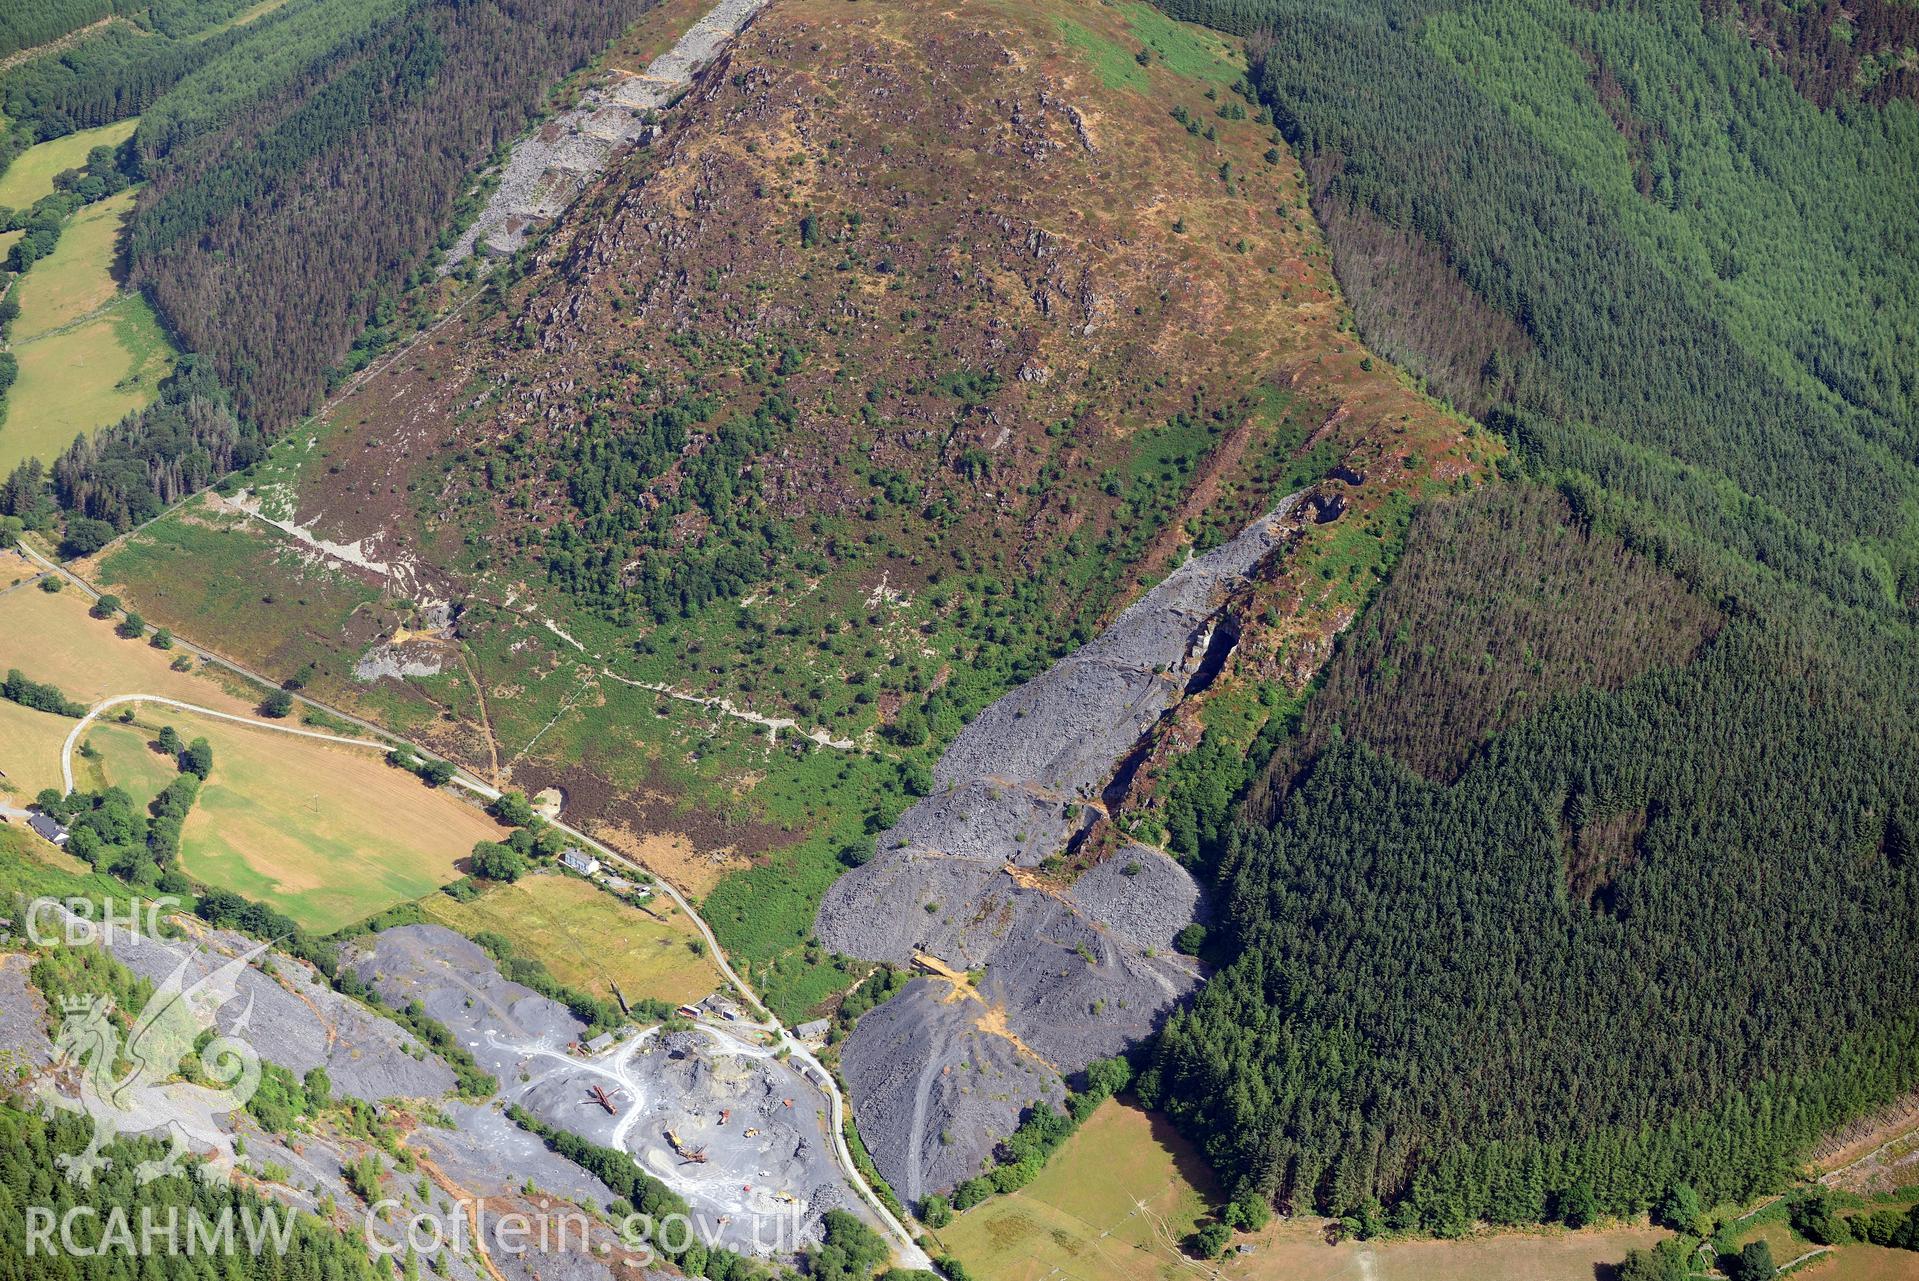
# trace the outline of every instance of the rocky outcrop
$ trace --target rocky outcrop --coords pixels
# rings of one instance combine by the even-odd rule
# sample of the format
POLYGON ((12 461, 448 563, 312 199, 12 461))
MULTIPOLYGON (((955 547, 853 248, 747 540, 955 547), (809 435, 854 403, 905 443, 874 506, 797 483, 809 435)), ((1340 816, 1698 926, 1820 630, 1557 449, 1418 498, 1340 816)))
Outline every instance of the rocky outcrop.
POLYGON ((587 91, 576 106, 537 127, 514 146, 502 170, 498 184, 481 213, 448 251, 441 271, 450 272, 477 250, 494 255, 510 255, 571 205, 601 173, 619 150, 655 132, 654 114, 670 106, 690 86, 694 78, 754 16, 767 0, 722 0, 640 75, 618 73, 587 91))

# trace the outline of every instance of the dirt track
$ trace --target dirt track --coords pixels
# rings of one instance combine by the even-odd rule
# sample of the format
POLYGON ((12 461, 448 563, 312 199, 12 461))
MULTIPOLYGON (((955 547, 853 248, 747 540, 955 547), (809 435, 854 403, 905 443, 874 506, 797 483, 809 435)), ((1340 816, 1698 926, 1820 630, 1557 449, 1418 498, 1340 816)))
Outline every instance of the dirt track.
MULTIPOLYGON (((882 1227, 897 1258, 907 1267, 926 1268, 931 1261, 902 1222, 881 1204, 862 1177, 843 1138, 847 1107, 836 1080, 809 1050, 789 1036, 731 965, 707 923, 675 885, 582 832, 556 821, 555 826, 614 866, 648 872, 660 888, 697 928, 718 968, 737 993, 763 1020, 768 1031, 783 1041, 797 1070, 826 1096, 828 1146, 842 1176, 857 1193, 859 1206, 882 1227)), ((175 637, 180 647, 210 662, 216 662, 268 689, 272 684, 251 671, 218 656, 183 637, 175 637)), ((24 545, 22 549, 39 566, 73 584, 92 599, 101 595, 91 584, 24 545)), ((297 693, 294 701, 385 736, 385 730, 297 693)), ((488 800, 499 798, 499 789, 456 773, 451 782, 488 800)), ((268 724, 224 713, 213 713, 250 724, 268 724)), ((69 763, 68 790, 72 790, 70 768, 72 742, 62 758, 69 763)), ((268 725, 272 728, 304 733, 291 727, 268 725)), ((155 702, 151 696, 125 696, 155 702)))

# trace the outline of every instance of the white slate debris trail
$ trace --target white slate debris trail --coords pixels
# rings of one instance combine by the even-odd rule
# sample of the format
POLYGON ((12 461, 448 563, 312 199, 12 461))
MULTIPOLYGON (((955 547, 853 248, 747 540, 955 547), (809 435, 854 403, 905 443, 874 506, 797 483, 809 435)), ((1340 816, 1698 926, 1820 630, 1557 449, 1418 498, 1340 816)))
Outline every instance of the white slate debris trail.
POLYGON ((1198 886, 1179 864, 1160 851, 1134 843, 1085 872, 1063 894, 1031 887, 1020 874, 1063 850, 1104 812, 1107 790, 1124 790, 1125 763, 1164 714, 1215 676, 1238 635, 1223 605, 1285 541, 1301 495, 1292 495, 1229 542, 1178 567, 1086 645, 988 707, 950 745, 935 770, 936 787, 878 839, 875 857, 828 888, 815 923, 821 942, 852 956, 904 965, 929 957, 953 972, 985 972, 970 988, 979 999, 951 1000, 947 978, 921 978, 861 1019, 843 1048, 842 1069, 869 1149, 882 1175, 910 1201, 946 1189, 976 1173, 1030 1102, 1063 1100, 1065 1076, 1150 1034, 1164 1013, 1198 984, 1197 970, 1171 947, 1175 934, 1203 913, 1198 886))
POLYGON ((601 668, 601 675, 626 685, 650 691, 675 700, 717 711, 726 716, 768 729, 770 742, 777 743, 779 733, 784 730, 793 732, 819 746, 846 751, 858 750, 859 744, 849 739, 836 738, 823 728, 805 729, 795 719, 769 716, 738 707, 725 697, 711 697, 685 693, 661 682, 643 682, 619 675, 608 668, 601 668))
POLYGON ((619 150, 643 139, 653 128, 652 115, 672 105, 696 76, 759 11, 767 0, 722 0, 641 74, 615 73, 586 92, 576 107, 535 127, 515 145, 504 166, 498 186, 477 218, 448 252, 441 272, 451 272, 476 251, 505 256, 517 250, 583 193, 619 150))

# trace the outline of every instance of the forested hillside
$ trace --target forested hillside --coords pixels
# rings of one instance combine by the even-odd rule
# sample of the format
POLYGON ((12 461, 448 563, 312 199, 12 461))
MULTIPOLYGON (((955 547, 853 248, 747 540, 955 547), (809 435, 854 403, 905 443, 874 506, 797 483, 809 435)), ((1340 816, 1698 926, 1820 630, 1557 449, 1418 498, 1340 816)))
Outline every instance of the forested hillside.
POLYGON ((0 57, 8 68, 0 78, 0 109, 4 109, 4 133, 0 135, 0 171, 31 144, 138 115, 190 71, 215 60, 245 40, 256 39, 256 52, 274 38, 272 33, 285 18, 334 0, 291 0, 262 14, 253 14, 257 0, 167 0, 163 3, 136 3, 130 0, 38 0, 34 3, 0 6, 0 57))
POLYGON ((1513 1223, 1560 1215, 1584 1187, 1608 1214, 1641 1210, 1673 1183, 1688 1182, 1714 1201, 1763 1191, 1816 1136, 1882 1096, 1919 1082, 1919 1036, 1910 987, 1919 868, 1913 849, 1919 677, 1907 632, 1798 603, 1737 614, 1693 662, 1680 666, 1710 620, 1699 599, 1626 556, 1608 534, 1541 518, 1559 503, 1550 491, 1521 491, 1533 513, 1499 528, 1517 499, 1498 493, 1422 519, 1383 598, 1333 664, 1300 740, 1282 749, 1220 868, 1236 959, 1169 1025, 1157 1067, 1163 1102, 1204 1135, 1223 1170, 1289 1202, 1347 1211, 1406 1193, 1409 1224, 1454 1231, 1475 1217, 1513 1223), (1563 620, 1532 608, 1555 600, 1563 620))
POLYGON ((0 57, 44 44, 110 15, 117 8, 113 0, 11 0, 0 7, 0 57))
MULTIPOLYGON (((1482 304, 1478 322, 1413 333, 1390 284, 1355 292, 1355 306, 1372 339, 1434 378, 1462 403, 1484 403, 1546 463, 1576 468, 1848 603, 1883 605, 1913 594, 1914 547, 1907 528, 1919 415, 1919 230, 1907 196, 1919 183, 1919 113, 1905 103, 1824 112, 1804 98, 1726 22, 1703 18, 1690 0, 1600 12, 1556 0, 1454 6, 1387 0, 1379 4, 1230 6, 1220 19, 1259 32, 1260 86, 1315 179, 1314 204, 1330 227, 1343 279, 1395 275, 1460 279, 1482 304), (1461 365, 1454 350, 1466 345, 1486 359, 1461 365)), ((1174 11, 1207 17, 1205 4, 1174 4, 1174 11)))
POLYGON ((1220 973, 1166 1031, 1146 1086, 1200 1139, 1227 1179, 1285 1202, 1439 1229, 1641 1210, 1679 1181, 1716 1200, 1768 1188, 1819 1133, 1919 1080, 1919 899, 1915 636, 1919 275, 1910 192, 1919 184, 1919 123, 1903 73, 1844 64, 1766 45, 1767 26, 1685 0, 1607 9, 1549 0, 1327 4, 1309 0, 1171 0, 1168 9, 1250 35, 1260 95, 1302 156, 1362 333, 1518 446, 1512 489, 1421 516, 1392 582, 1351 635, 1231 831, 1207 844, 1226 901, 1220 973))
POLYGON ((313 408, 331 369, 423 266, 474 166, 525 126, 550 85, 606 46, 648 2, 530 4, 520 0, 335 0, 302 20, 289 17, 263 57, 247 42, 182 83, 145 118, 135 141, 151 176, 129 235, 131 272, 187 347, 210 358, 243 416, 273 430, 313 408))
POLYGON ((107 1148, 110 1164, 85 1188, 59 1170, 55 1157, 83 1150, 92 1121, 70 1116, 43 1117, 10 1103, 0 1109, 0 1219, 15 1227, 0 1238, 0 1273, 10 1277, 57 1277, 74 1281, 112 1281, 131 1276, 163 1276, 181 1281, 367 1281, 394 1273, 391 1265, 370 1262, 362 1239, 314 1215, 267 1199, 237 1179, 225 1187, 185 1174, 142 1182, 136 1175, 142 1161, 156 1161, 165 1151, 164 1141, 148 1138, 120 1140, 107 1148), (26 1229, 31 1217, 69 1227, 69 1238, 81 1248, 70 1252, 59 1248, 60 1236, 34 1240, 26 1229), (241 1248, 187 1248, 189 1223, 211 1242, 241 1242, 241 1248), (134 1246, 146 1224, 158 1225, 147 1239, 167 1244, 142 1254, 134 1246), (169 1223, 178 1225, 171 1244, 165 1232, 169 1223), (232 1237, 221 1236, 223 1222, 231 1222, 232 1237))

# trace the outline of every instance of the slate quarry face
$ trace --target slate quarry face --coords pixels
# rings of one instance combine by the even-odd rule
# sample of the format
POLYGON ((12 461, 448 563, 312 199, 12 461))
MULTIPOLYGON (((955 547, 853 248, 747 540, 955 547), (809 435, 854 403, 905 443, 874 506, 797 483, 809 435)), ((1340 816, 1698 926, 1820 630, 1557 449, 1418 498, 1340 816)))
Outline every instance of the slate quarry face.
POLYGON ((1161 717, 1211 678, 1232 638, 1223 603, 1278 548, 1297 495, 1222 546, 1179 567, 1085 646, 990 706, 953 741, 935 771, 935 789, 878 838, 874 859, 835 882, 822 901, 815 928, 823 943, 846 954, 930 971, 858 1021, 840 1061, 866 1144, 886 1180, 913 1202, 977 1174, 1031 1103, 1061 1103, 1065 1078, 1145 1037, 1200 980, 1196 968, 1172 948, 1174 935, 1203 912, 1199 888, 1184 868, 1159 850, 1130 844, 1059 891, 1020 874, 1068 848, 1126 788, 1126 762, 1161 717))

